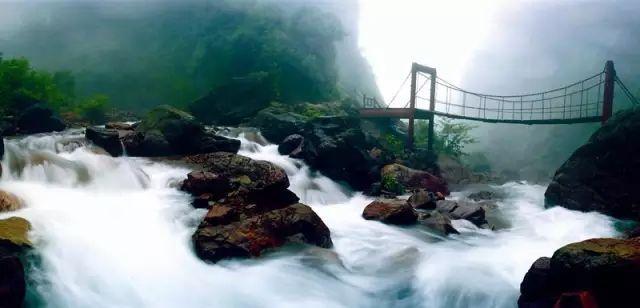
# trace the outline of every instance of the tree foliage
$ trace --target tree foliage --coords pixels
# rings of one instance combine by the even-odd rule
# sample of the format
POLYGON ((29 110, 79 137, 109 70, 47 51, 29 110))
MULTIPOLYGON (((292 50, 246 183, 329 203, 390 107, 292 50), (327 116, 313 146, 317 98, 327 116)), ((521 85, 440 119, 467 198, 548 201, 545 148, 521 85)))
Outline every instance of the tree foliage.
MULTIPOLYGON (((445 118, 440 118, 435 125, 435 134, 433 142, 434 150, 438 153, 446 154, 453 157, 458 158, 466 154, 464 151, 465 146, 474 143, 475 139, 470 134, 471 131, 475 126, 445 118)), ((428 121, 417 121, 415 130, 416 132, 416 144, 420 147, 426 147, 428 140, 428 121)))
MULTIPOLYGON (((340 23, 334 16, 317 9, 268 1, 192 1, 163 3, 149 7, 144 3, 122 3, 122 11, 139 12, 132 15, 113 13, 113 7, 96 2, 74 3, 72 11, 65 5, 46 4, 50 23, 33 22, 26 25, 19 35, 15 35, 11 42, 16 46, 48 46, 46 53, 31 47, 24 54, 55 69, 63 68, 74 70, 78 96, 89 96, 95 93, 105 93, 121 108, 141 111, 160 104, 168 104, 183 107, 214 89, 228 90, 234 79, 245 78, 259 74, 265 75, 273 91, 265 92, 260 102, 279 101, 285 103, 309 101, 318 102, 332 100, 338 97, 335 43, 344 37, 340 23), (83 44, 78 46, 77 37, 83 37, 83 44)), ((243 103, 240 96, 236 99, 225 94, 229 108, 243 103)), ((240 91, 228 91, 234 95, 240 91)))

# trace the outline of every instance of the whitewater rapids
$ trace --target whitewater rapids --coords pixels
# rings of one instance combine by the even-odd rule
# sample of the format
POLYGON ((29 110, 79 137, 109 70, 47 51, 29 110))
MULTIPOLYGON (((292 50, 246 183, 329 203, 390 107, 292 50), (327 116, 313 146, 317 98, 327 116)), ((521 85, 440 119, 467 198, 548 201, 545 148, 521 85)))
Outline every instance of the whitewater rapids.
MULTIPOLYGON (((533 261, 540 256, 549 256, 561 245, 594 237, 615 237, 614 220, 601 214, 573 212, 562 208, 543 209, 544 186, 510 183, 489 188, 506 195, 498 204, 497 215, 507 220, 510 227, 494 231, 478 228, 464 221, 453 221, 460 234, 443 238, 418 227, 398 227, 361 219, 362 210, 371 199, 348 190, 327 178, 311 171, 303 162, 279 155, 276 146, 247 140, 243 133, 236 136, 243 142, 240 154, 272 162, 284 168, 290 177, 291 189, 318 213, 330 229, 335 247, 330 250, 297 246, 285 247, 256 260, 229 260, 213 265, 202 262, 194 255, 190 237, 206 211, 190 207, 190 196, 176 189, 189 170, 178 165, 146 159, 126 157, 112 158, 87 145, 80 130, 5 140, 6 153, 2 162, 3 172, 0 188, 15 194, 26 202, 27 207, 16 212, 2 214, 0 218, 22 216, 34 225, 30 235, 36 250, 28 265, 29 283, 27 307, 515 307, 521 280, 533 261)), ((463 198, 467 192, 455 192, 453 198, 463 198)))

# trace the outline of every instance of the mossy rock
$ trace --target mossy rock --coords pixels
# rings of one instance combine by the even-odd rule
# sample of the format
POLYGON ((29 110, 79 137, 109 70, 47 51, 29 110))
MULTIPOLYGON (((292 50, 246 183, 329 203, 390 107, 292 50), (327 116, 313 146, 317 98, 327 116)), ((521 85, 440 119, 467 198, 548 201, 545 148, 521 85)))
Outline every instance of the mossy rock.
POLYGON ((24 202, 16 196, 10 193, 3 191, 0 190, 0 213, 5 212, 14 211, 20 209, 24 207, 24 202))
POLYGON ((11 217, 6 219, 0 220, 0 247, 5 246, 14 249, 27 248, 33 246, 28 237, 28 233, 31 228, 31 224, 26 219, 18 217, 11 217))
POLYGON ((167 125, 171 125, 173 121, 196 123, 195 117, 188 113, 168 105, 161 105, 148 112, 142 120, 137 128, 138 131, 145 132, 157 130, 163 133, 167 125))

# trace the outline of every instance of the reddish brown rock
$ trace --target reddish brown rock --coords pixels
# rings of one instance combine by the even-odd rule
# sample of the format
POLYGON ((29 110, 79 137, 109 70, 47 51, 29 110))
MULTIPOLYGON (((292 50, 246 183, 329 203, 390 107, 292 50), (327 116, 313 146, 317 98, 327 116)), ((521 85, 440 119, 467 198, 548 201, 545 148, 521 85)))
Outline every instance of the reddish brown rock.
POLYGON ((403 186, 405 190, 409 191, 410 190, 425 189, 434 193, 439 192, 445 195, 449 195, 449 192, 447 184, 445 180, 428 172, 409 168, 399 164, 390 164, 392 165, 387 165, 382 168, 381 174, 383 182, 391 180, 403 186))
POLYGON ((415 223, 418 217, 416 212, 406 201, 395 199, 379 199, 374 201, 365 207, 362 215, 364 219, 371 220, 377 220, 388 224, 403 225, 407 225, 415 223))
POLYGON ((199 257, 207 261, 216 262, 222 259, 234 257, 256 257, 261 255, 265 250, 279 247, 288 242, 302 242, 328 248, 332 246, 329 229, 311 208, 302 204, 297 204, 282 208, 269 211, 242 219, 235 219, 230 208, 214 206, 209 213, 204 221, 193 236, 196 252, 199 257))
POLYGON ((231 189, 229 178, 212 172, 204 171, 193 171, 188 174, 186 180, 182 184, 181 189, 194 195, 201 195, 207 193, 212 198, 220 197, 228 193, 231 189))

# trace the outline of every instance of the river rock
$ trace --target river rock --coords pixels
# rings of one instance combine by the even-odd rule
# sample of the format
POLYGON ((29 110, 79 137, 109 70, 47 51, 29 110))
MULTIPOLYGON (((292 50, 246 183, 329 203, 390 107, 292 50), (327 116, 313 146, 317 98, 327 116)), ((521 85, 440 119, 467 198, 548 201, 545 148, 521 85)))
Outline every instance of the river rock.
POLYGON ((193 171, 188 174, 186 179, 182 184, 181 189, 194 195, 211 194, 213 199, 216 196, 222 196, 231 190, 231 186, 228 177, 211 172, 203 171, 193 171))
POLYGON ((424 189, 419 189, 412 194, 409 198, 407 202, 414 208, 419 209, 435 209, 436 205, 437 198, 436 194, 435 194, 424 189))
POLYGON ((495 192, 489 191, 479 191, 470 194, 466 197, 472 200, 477 202, 480 201, 493 200, 497 198, 498 197, 495 192))
POLYGON ((444 215, 437 211, 431 211, 426 213, 420 213, 418 217, 418 223, 443 235, 456 234, 460 234, 453 226, 450 219, 444 215))
POLYGON ((194 206, 211 208, 193 236, 194 247, 199 258, 212 262, 216 262, 222 259, 236 257, 255 257, 261 255, 263 251, 281 246, 289 242, 302 242, 327 248, 332 245, 329 230, 316 213, 308 206, 298 203, 299 199, 294 193, 288 190, 289 182, 285 170, 269 162, 255 160, 232 153, 218 152, 185 157, 184 161, 202 171, 193 171, 183 183, 182 189, 195 195, 194 206))
POLYGON ((228 178, 234 189, 241 187, 250 192, 257 192, 270 190, 277 191, 285 190, 289 185, 289 181, 285 171, 281 168, 267 161, 259 161, 243 156, 226 152, 217 152, 213 153, 201 154, 184 157, 184 161, 190 164, 198 166, 204 170, 211 173, 228 178))
POLYGON ((133 131, 138 126, 139 122, 137 122, 133 124, 121 122, 109 122, 105 124, 105 128, 108 129, 112 129, 120 131, 133 131))
POLYGON ((236 257, 256 257, 261 255, 265 250, 275 248, 283 245, 287 242, 302 242, 328 248, 332 246, 329 230, 316 213, 308 206, 299 203, 293 205, 251 216, 241 219, 237 216, 230 214, 232 210, 228 208, 220 210, 215 205, 210 211, 216 211, 221 212, 206 219, 193 236, 194 243, 197 255, 207 261, 216 262, 222 259, 236 257))
POLYGON ((401 184, 404 190, 408 190, 425 189, 432 192, 439 192, 447 196, 449 192, 446 181, 428 172, 409 168, 399 164, 391 164, 383 167, 381 171, 381 175, 384 187, 386 182, 401 184))
POLYGON ((159 106, 150 111, 137 125, 130 125, 122 123, 112 123, 107 126, 111 128, 88 128, 85 135, 87 139, 102 147, 113 156, 123 155, 123 146, 129 156, 153 157, 177 155, 188 155, 223 151, 237 153, 240 147, 240 141, 216 135, 206 130, 203 125, 196 121, 194 117, 187 113, 169 106, 159 106))
POLYGON ((302 150, 302 148, 304 141, 304 137, 298 134, 288 135, 279 145, 278 148, 278 152, 283 155, 290 155, 294 156, 299 154, 302 150))
POLYGON ((285 139, 288 136, 292 134, 298 134, 302 132, 308 119, 302 115, 292 112, 287 112, 281 111, 276 108, 270 107, 261 111, 251 120, 250 124, 255 127, 259 128, 263 136, 269 141, 273 143, 278 143, 285 139))
POLYGON ((0 190, 0 213, 5 212, 14 211, 20 209, 24 207, 24 202, 21 200, 16 196, 8 192, 0 190))
POLYGON ((24 269, 21 259, 22 254, 28 249, 32 247, 32 245, 28 238, 28 233, 31 227, 30 223, 25 219, 17 217, 11 217, 9 218, 0 220, 0 307, 21 307, 25 297, 26 289, 26 283, 24 269))
POLYGON ((26 134, 47 133, 45 132, 61 131, 67 127, 59 117, 55 116, 52 110, 42 104, 35 104, 26 108, 18 115, 16 123, 17 129, 19 133, 26 134))
POLYGON ((436 210, 448 217, 455 220, 458 219, 464 219, 469 221, 480 227, 487 224, 485 217, 485 211, 483 207, 477 204, 472 203, 463 201, 445 200, 437 201, 436 210))
POLYGON ((366 206, 362 214, 363 218, 369 220, 376 220, 387 224, 404 225, 414 224, 419 216, 416 212, 406 201, 397 199, 378 199, 366 206))
POLYGON ((5 307, 9 308, 16 307, 22 307, 26 293, 26 282, 24 268, 20 259, 20 258, 14 255, 4 255, 0 254, 0 307, 5 307))
POLYGON ((640 273, 640 239, 635 238, 630 240, 601 238, 588 240, 567 245, 557 250, 550 260, 540 259, 535 263, 525 277, 521 286, 521 296, 519 300, 519 307, 563 307, 575 307, 562 305, 570 300, 577 300, 583 303, 589 302, 591 297, 596 302, 598 307, 627 307, 636 301, 637 293, 637 278, 640 273), (535 302, 541 305, 534 306, 535 302))
POLYGON ((117 130, 113 129, 107 129, 95 127, 89 127, 85 129, 85 137, 96 145, 102 148, 106 151, 113 156, 119 156, 123 155, 123 145, 120 139, 120 135, 117 130))
POLYGON ((559 205, 570 209, 584 211, 596 211, 619 218, 640 220, 640 194, 636 191, 640 181, 640 158, 638 154, 640 150, 640 108, 638 107, 618 113, 592 135, 586 144, 577 149, 570 157, 556 172, 545 193, 546 202, 547 206, 559 205))

